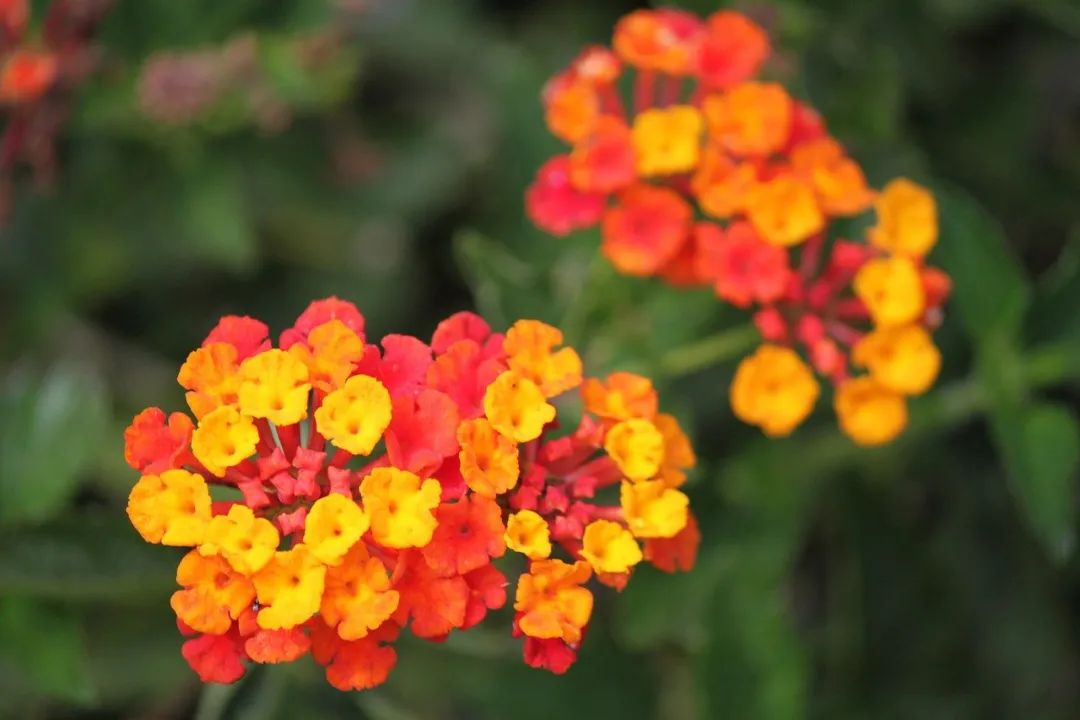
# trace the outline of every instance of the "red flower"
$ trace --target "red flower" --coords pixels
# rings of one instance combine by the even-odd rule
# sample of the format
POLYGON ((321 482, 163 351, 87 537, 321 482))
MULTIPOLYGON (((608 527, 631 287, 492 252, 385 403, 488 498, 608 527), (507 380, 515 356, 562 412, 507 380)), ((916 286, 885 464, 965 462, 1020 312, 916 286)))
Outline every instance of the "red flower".
POLYGON ((173 413, 168 419, 167 425, 165 413, 160 408, 152 407, 144 410, 135 417, 130 425, 125 431, 125 459, 131 467, 146 474, 156 474, 168 469, 181 467, 180 458, 186 456, 194 426, 190 418, 182 413, 173 413))
POLYGON ((556 236, 564 236, 575 230, 591 227, 599 221, 605 209, 605 199, 602 194, 582 192, 572 186, 570 180, 570 158, 564 154, 551 159, 540 168, 533 183, 526 192, 526 210, 530 218, 539 228, 556 236))
POLYGON ((572 185, 580 191, 607 194, 621 189, 633 183, 637 176, 635 154, 629 129, 622 120, 611 116, 603 116, 589 135, 576 145, 570 157, 570 176, 572 185))
POLYGON ((709 17, 706 24, 707 30, 698 48, 697 63, 698 75, 703 84, 715 88, 724 88, 745 81, 755 75, 770 53, 769 38, 762 28, 737 12, 721 11, 709 17))
POLYGON ((203 347, 213 343, 228 343, 237 349, 237 362, 241 362, 247 358, 262 352, 270 348, 269 329, 266 324, 256 319, 245 316, 224 316, 213 329, 202 343, 203 347))
POLYGON ((505 551, 504 532, 501 509, 495 501, 478 495, 471 495, 455 503, 442 505, 435 511, 438 524, 431 542, 420 551, 429 567, 441 576, 464 575, 489 564, 492 558, 501 557, 505 551))
POLYGON ((603 251, 615 266, 626 274, 644 276, 654 274, 678 254, 689 234, 692 212, 690 205, 673 190, 643 184, 634 186, 620 194, 618 204, 606 213, 603 220, 603 251))
POLYGON ((698 271, 702 278, 712 282, 718 296, 740 307, 748 307, 752 302, 769 303, 782 297, 790 276, 787 253, 784 248, 766 243, 748 222, 738 221, 725 230, 714 224, 699 222, 694 231, 698 254, 698 271))

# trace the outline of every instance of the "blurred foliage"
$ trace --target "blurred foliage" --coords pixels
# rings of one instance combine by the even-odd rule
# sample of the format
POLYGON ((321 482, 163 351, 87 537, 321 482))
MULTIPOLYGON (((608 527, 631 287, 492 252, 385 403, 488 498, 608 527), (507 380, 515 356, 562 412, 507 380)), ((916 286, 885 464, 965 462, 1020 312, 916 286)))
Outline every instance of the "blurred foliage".
MULTIPOLYGON (((779 0, 741 5, 770 26, 781 58, 772 71, 818 107, 876 184, 904 172, 938 188, 943 228, 935 260, 954 276, 957 290, 939 339, 947 362, 939 388, 913 405, 911 429, 892 447, 858 451, 836 433, 825 401, 819 418, 785 441, 767 440, 732 420, 725 394, 735 358, 752 340, 741 317, 709 296, 618 276, 596 257, 596 235, 552 241, 526 224, 520 196, 536 167, 558 146, 543 129, 537 98, 541 84, 585 43, 603 41, 632 2, 375 0, 117 0, 98 37, 101 70, 79 93, 61 137, 59 181, 44 194, 19 183, 0 245, 0 717, 371 718, 375 720, 464 717, 784 718, 1073 718, 1080 703, 1080 563, 1076 555, 1080 356, 1080 10, 1071 0, 779 0), (492 618, 484 631, 437 646, 405 641, 389 684, 369 694, 343 695, 327 688, 313 663, 257 669, 237 686, 201 688, 180 657, 169 606, 174 557, 143 545, 122 515, 133 474, 122 462, 121 430, 143 405, 181 406, 174 371, 221 313, 257 314, 280 330, 310 299, 337 293, 363 308, 373 335, 402 330, 424 335, 449 311, 474 306, 498 326, 527 315, 561 325, 595 372, 620 367, 657 375, 663 404, 691 426, 703 462, 690 489, 706 537, 697 570, 672 578, 643 569, 621 596, 604 592, 579 664, 561 679, 523 666, 505 616, 492 618)), ((706 13, 716 0, 678 3, 706 13)))

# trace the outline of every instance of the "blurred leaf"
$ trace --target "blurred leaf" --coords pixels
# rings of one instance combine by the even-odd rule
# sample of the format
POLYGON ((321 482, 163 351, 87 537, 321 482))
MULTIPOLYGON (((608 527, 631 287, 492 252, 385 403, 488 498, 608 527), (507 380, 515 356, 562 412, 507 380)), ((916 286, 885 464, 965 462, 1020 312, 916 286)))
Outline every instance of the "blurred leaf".
POLYGON ((40 692, 51 698, 86 705, 95 699, 95 689, 91 682, 85 645, 78 618, 69 611, 50 608, 34 600, 4 594, 0 599, 0 666, 10 663, 14 672, 22 676, 40 692))
POLYGON ((1061 561, 1070 554, 1075 544, 1075 506, 1077 473, 1080 468, 1080 424, 1072 411, 1063 406, 1041 403, 1024 409, 1014 422, 1001 426, 998 437, 1004 449, 1011 477, 1011 486, 1027 521, 1052 557, 1061 561))
POLYGON ((144 601, 163 602, 174 586, 174 576, 178 553, 144 542, 120 514, 116 513, 104 516, 76 515, 59 522, 32 528, 0 533, 0 595, 15 594, 74 602, 91 602, 97 600, 127 603, 144 601))
POLYGON ((1030 288, 1018 262, 1008 252, 1004 235, 999 224, 974 200, 960 190, 939 188, 937 194, 941 227, 941 236, 933 257, 953 279, 955 291, 951 306, 955 307, 968 335, 979 341, 995 335, 1014 335, 1019 328, 1030 300, 1030 288))
POLYGON ((1072 339, 1080 341, 1080 314, 1075 311, 1080 305, 1080 225, 1074 231, 1050 269, 1041 276, 1036 287, 1036 295, 1025 325, 1025 333, 1029 339, 1044 340, 1072 339))
POLYGON ((93 465, 104 438, 103 433, 107 425, 107 394, 101 381, 90 368, 64 364, 55 366, 40 381, 20 372, 8 379, 0 397, 0 525, 48 520, 64 508, 77 490, 82 474, 93 465))
POLYGON ((190 172, 183 180, 177 219, 181 224, 179 241, 188 244, 192 250, 214 264, 234 270, 250 270, 257 255, 258 249, 243 188, 243 176, 238 168, 229 163, 206 163, 197 167, 199 172, 190 172))

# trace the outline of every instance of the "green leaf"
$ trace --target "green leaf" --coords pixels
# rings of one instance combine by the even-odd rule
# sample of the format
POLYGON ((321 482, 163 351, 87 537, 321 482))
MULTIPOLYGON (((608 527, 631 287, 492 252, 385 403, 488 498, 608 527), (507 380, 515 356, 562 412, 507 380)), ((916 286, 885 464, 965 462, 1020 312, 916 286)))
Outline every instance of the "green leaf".
POLYGON ((938 188, 936 192, 942 233, 933 258, 953 278, 955 291, 950 306, 955 308, 969 336, 978 341, 997 335, 1013 335, 1018 331, 1030 301, 1031 289, 1016 259, 1010 255, 1002 228, 974 199, 959 190, 938 188))
POLYGON ((1074 515, 1077 473, 1080 468, 1080 426, 1074 413, 1064 406, 1041 403, 1026 408, 1016 421, 999 427, 999 440, 1003 446, 1011 477, 1011 486, 1026 520, 1053 558, 1060 560, 1067 558, 1075 544, 1075 519, 1074 515))
POLYGON ((5 596, 0 598, 0 666, 10 664, 14 672, 21 676, 38 692, 48 697, 78 704, 90 704, 95 698, 95 689, 90 679, 88 660, 81 627, 77 616, 66 610, 51 608, 28 598, 5 596))
POLYGON ((108 415, 106 391, 102 382, 92 370, 74 365, 56 365, 41 379, 18 373, 9 378, 0 396, 0 525, 49 520, 66 506, 74 494, 83 475, 95 462, 102 443, 108 415))
POLYGON ((256 259, 258 248, 243 187, 243 175, 229 163, 203 164, 183 179, 177 219, 180 224, 179 241, 188 244, 194 253, 217 265, 236 271, 250 270, 256 259))
POLYGON ((73 602, 89 602, 99 600, 130 603, 145 602, 164 602, 172 589, 178 553, 144 542, 121 514, 110 516, 73 516, 64 521, 17 531, 0 532, 0 596, 15 594, 73 602))

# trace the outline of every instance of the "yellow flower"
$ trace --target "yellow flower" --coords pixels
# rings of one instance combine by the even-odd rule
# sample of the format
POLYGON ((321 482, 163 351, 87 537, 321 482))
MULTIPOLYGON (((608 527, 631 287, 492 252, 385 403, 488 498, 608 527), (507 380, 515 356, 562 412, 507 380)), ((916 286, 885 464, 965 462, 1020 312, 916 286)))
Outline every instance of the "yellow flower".
POLYGON ((302 360, 294 355, 279 349, 271 349, 245 359, 240 367, 240 382, 238 392, 238 402, 241 412, 254 418, 265 418, 277 425, 293 425, 307 416, 309 394, 311 386, 308 380, 308 369, 302 360))
POLYGON ((336 565, 369 528, 369 519, 362 509, 351 499, 337 493, 332 493, 317 500, 312 506, 305 520, 304 544, 308 546, 310 553, 327 565, 336 565))
POLYGON ((324 588, 326 568, 309 550, 305 544, 301 543, 286 551, 277 551, 269 563, 252 578, 259 602, 263 606, 257 614, 257 623, 262 629, 272 630, 293 628, 311 618, 319 609, 324 588))
POLYGON ((914 395, 923 393, 932 385, 938 374, 941 363, 941 356, 928 331, 920 325, 911 324, 895 327, 879 328, 862 338, 853 349, 853 361, 857 364, 868 368, 872 377, 885 388, 904 395, 914 395))
POLYGON ((582 362, 576 351, 569 347, 554 350, 564 342, 562 332, 555 327, 533 320, 519 320, 507 331, 503 345, 507 355, 507 363, 510 369, 536 384, 548 399, 579 385, 582 380, 582 362))
POLYGON ((389 391, 377 380, 365 375, 357 375, 348 379, 342 387, 329 393, 315 413, 317 431, 338 447, 355 455, 368 455, 379 441, 391 420, 392 406, 389 391))
POLYGON ((782 174, 768 181, 756 184, 748 191, 745 202, 747 217, 764 240, 774 245, 785 247, 797 245, 824 228, 825 219, 811 186, 790 174, 782 174))
POLYGON ((199 475, 180 469, 171 469, 156 475, 146 475, 140 478, 130 493, 127 508, 127 514, 134 527, 147 542, 176 546, 194 546, 202 541, 211 517, 211 497, 205 480, 199 475))
POLYGON ((499 433, 519 443, 528 442, 539 437, 545 425, 555 418, 556 410, 547 400, 540 388, 532 381, 511 370, 503 372, 486 389, 483 403, 485 414, 492 425, 499 433))
POLYGON ((858 444, 868 446, 884 444, 895 438, 907 425, 907 409, 905 399, 899 394, 883 387, 870 377, 861 377, 847 380, 837 389, 834 404, 842 431, 858 444))
POLYGON ((907 179, 901 178, 889 182, 874 203, 878 222, 868 233, 871 243, 887 251, 917 259, 925 256, 935 246, 938 236, 938 222, 936 202, 932 194, 925 188, 907 179))
POLYGON ((875 324, 881 326, 897 326, 915 322, 924 311, 925 294, 920 275, 915 263, 907 257, 893 256, 888 258, 876 258, 868 261, 860 268, 853 281, 854 292, 865 304, 875 324))
POLYGON ((620 490, 620 503, 628 526, 633 535, 640 538, 671 538, 684 528, 687 522, 689 501, 686 495, 677 490, 667 487, 661 479, 636 483, 622 482, 620 490))
POLYGON ((765 434, 773 437, 789 435, 811 412, 820 392, 819 386, 811 370, 794 351, 785 347, 763 344, 750 356, 742 360, 737 368, 730 392, 732 408, 736 416, 743 421, 760 427, 765 434))
POLYGON ((247 505, 233 504, 226 515, 217 515, 211 519, 199 551, 203 555, 220 555, 239 573, 250 575, 264 567, 274 555, 280 540, 279 534, 273 523, 264 518, 257 518, 247 505))
POLYGON ((698 165, 703 124, 702 115, 695 107, 687 105, 678 105, 669 107, 645 110, 635 117, 632 133, 632 141, 636 154, 638 171, 644 176, 666 175, 683 173, 694 169, 698 165))
POLYGON ((259 439, 258 432, 251 418, 238 412, 236 408, 227 404, 202 417, 193 433, 191 443, 192 452, 208 471, 218 477, 224 476, 226 470, 249 458, 255 451, 259 439))
POLYGON ((432 512, 440 503, 441 487, 438 481, 431 479, 422 479, 413 473, 390 467, 375 469, 361 481, 360 491, 365 509, 370 519, 372 533, 376 542, 390 548, 422 547, 430 541, 438 522, 432 512))
POLYGON ((547 558, 553 549, 550 540, 550 530, 546 521, 537 513, 531 510, 522 510, 509 516, 504 537, 507 547, 514 551, 525 555, 532 560, 547 558))
POLYGON ((624 573, 641 561, 643 557, 641 549, 634 537, 628 530, 618 523, 601 519, 592 522, 585 528, 581 555, 597 573, 624 573))
POLYGON ((631 480, 646 480, 656 475, 660 468, 664 457, 664 437, 652 422, 641 419, 631 419, 617 423, 607 433, 604 446, 607 453, 615 462, 625 477, 631 480))
POLYGON ((485 497, 491 498, 509 491, 517 485, 520 470, 517 445, 513 441, 498 433, 486 418, 463 421, 458 428, 457 437, 460 445, 459 460, 460 471, 468 487, 474 492, 485 497))

